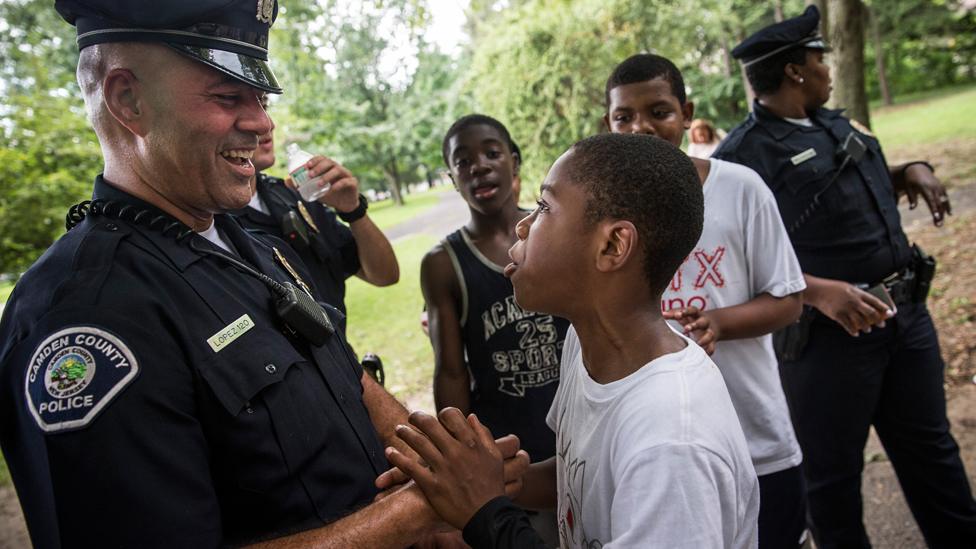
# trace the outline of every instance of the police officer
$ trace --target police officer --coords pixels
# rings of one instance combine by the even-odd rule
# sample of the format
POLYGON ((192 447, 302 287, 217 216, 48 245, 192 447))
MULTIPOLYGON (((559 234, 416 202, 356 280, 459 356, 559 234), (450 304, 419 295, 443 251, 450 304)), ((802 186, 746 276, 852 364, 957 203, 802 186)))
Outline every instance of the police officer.
POLYGON ((317 156, 310 160, 310 177, 321 176, 321 183, 332 186, 317 202, 304 202, 298 193, 286 185, 284 180, 261 172, 275 164, 273 131, 260 137, 252 161, 258 171, 250 204, 234 213, 245 228, 266 232, 288 241, 308 267, 315 285, 326 302, 333 305, 345 314, 345 279, 355 275, 375 286, 387 286, 397 282, 399 275, 397 261, 391 244, 369 217, 367 200, 358 191, 358 181, 344 166, 324 156, 317 156), (348 225, 338 222, 337 216, 348 225))
MULTIPOLYGON (((254 238, 230 216, 218 214, 247 204, 255 171, 250 160, 259 138, 273 127, 261 104, 263 94, 281 91, 266 62, 268 30, 277 13, 275 0, 155 0, 67 0, 55 2, 59 14, 77 27, 80 51, 78 78, 90 119, 102 147, 105 171, 95 179, 92 202, 71 209, 68 232, 26 273, 11 295, 0 329, 0 439, 35 547, 204 547, 269 540, 269 546, 297 543, 343 546, 406 546, 431 529, 436 517, 415 486, 403 486, 375 504, 374 478, 387 468, 383 444, 396 444, 394 428, 408 419, 405 410, 364 373, 332 326, 339 313, 318 307, 306 290, 304 265, 287 247, 254 238)), ((524 469, 525 455, 509 461, 524 469)))
POLYGON ((862 521, 860 486, 864 446, 870 425, 874 425, 894 466, 911 509, 928 544, 933 547, 971 546, 976 538, 976 509, 956 443, 949 432, 943 388, 943 364, 934 327, 924 301, 933 268, 930 258, 909 244, 900 224, 897 197, 906 193, 914 207, 920 193, 928 203, 937 226, 951 210, 948 197, 926 162, 913 162, 889 168, 877 140, 864 128, 835 110, 825 109, 832 83, 823 57, 828 48, 817 32, 820 14, 812 5, 800 16, 760 30, 733 49, 733 55, 742 61, 757 98, 751 115, 730 133, 713 156, 749 166, 761 175, 773 191, 806 278, 805 304, 810 307, 800 323, 781 335, 781 375, 802 450, 812 524, 818 547, 870 547, 862 521))

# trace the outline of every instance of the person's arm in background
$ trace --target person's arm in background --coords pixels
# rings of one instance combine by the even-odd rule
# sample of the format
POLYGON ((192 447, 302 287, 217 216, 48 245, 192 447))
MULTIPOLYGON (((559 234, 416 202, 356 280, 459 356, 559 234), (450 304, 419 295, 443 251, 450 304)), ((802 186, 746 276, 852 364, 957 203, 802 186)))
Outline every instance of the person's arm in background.
POLYGON ((888 168, 896 196, 906 195, 911 209, 917 207, 919 194, 926 201, 932 215, 933 223, 937 226, 941 226, 946 216, 952 214, 949 198, 946 189, 935 175, 931 166, 926 162, 916 161, 888 168))
MULTIPOLYGON (((389 286, 399 281, 399 268, 393 248, 388 239, 369 217, 368 213, 362 217, 349 223, 349 228, 355 240, 360 266, 357 276, 367 282, 376 286, 389 286)), ((331 189, 319 198, 320 202, 333 208, 340 213, 348 213, 359 207, 358 180, 342 165, 324 156, 318 155, 308 162, 309 177, 321 177, 320 185, 331 184, 331 189)))
POLYGON ((782 297, 775 297, 765 292, 742 304, 705 311, 693 306, 663 313, 663 317, 674 319, 682 324, 686 334, 693 334, 698 344, 710 354, 714 353, 714 346, 718 341, 761 337, 796 321, 802 311, 802 293, 798 292, 782 297))
POLYGON ((421 265, 421 289, 427 305, 429 334, 434 353, 434 372, 433 387, 435 408, 454 407, 466 414, 470 411, 470 379, 464 357, 461 329, 461 305, 462 299, 460 285, 448 252, 444 247, 450 244, 445 243, 435 246, 423 259, 421 265))

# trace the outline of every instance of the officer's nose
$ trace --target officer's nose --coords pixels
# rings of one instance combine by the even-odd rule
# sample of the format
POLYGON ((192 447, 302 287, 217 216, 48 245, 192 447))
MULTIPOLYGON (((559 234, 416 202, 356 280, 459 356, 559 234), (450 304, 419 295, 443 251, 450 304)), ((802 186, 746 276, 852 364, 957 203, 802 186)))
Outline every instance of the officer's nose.
POLYGON ((239 119, 239 128, 244 131, 258 135, 264 135, 269 133, 276 127, 257 96, 249 94, 243 101, 243 111, 239 119))

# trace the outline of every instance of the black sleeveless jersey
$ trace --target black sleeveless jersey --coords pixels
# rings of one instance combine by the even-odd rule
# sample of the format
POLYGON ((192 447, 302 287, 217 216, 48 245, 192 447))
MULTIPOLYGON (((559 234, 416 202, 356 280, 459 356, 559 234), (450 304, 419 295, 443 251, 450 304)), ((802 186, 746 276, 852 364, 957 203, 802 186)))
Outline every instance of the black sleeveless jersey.
POLYGON ((264 213, 249 206, 232 213, 247 230, 265 232, 289 242, 304 262, 312 276, 312 281, 326 302, 345 313, 345 280, 359 271, 360 264, 355 241, 349 228, 341 223, 333 211, 317 202, 304 202, 297 192, 287 187, 281 179, 258 173, 257 178, 257 192, 270 213, 264 213), (292 214, 293 223, 301 225, 308 237, 307 243, 290 240, 284 233, 282 217, 292 214))
POLYGON ((463 227, 446 238, 446 247, 461 285, 461 316, 462 336, 469 370, 472 378, 471 409, 496 437, 512 433, 517 435, 534 463, 555 455, 555 437, 545 420, 558 385, 560 357, 564 338, 569 325, 565 319, 523 310, 515 301, 511 282, 503 273, 503 269, 489 260, 473 244, 463 227))

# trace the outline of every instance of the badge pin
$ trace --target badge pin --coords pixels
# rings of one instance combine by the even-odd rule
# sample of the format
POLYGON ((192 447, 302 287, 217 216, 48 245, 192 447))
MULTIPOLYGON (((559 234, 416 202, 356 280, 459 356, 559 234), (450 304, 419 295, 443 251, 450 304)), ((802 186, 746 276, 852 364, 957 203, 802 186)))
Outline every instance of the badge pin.
POLYGON ((297 201, 297 208, 301 216, 309 227, 315 232, 318 233, 319 229, 313 220, 309 212, 302 201, 297 201))
POLYGON ((257 0, 257 8, 256 19, 262 22, 270 24, 274 9, 275 0, 257 0))
POLYGON ((286 257, 274 246, 273 249, 276 261, 290 274, 301 289, 311 296, 312 294, 309 288, 297 272, 288 261, 286 257))
POLYGON ((790 158, 791 163, 795 166, 807 161, 817 156, 817 152, 814 148, 810 148, 790 158))

